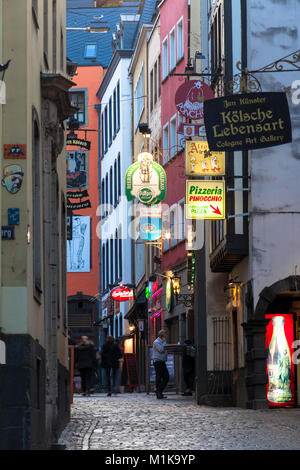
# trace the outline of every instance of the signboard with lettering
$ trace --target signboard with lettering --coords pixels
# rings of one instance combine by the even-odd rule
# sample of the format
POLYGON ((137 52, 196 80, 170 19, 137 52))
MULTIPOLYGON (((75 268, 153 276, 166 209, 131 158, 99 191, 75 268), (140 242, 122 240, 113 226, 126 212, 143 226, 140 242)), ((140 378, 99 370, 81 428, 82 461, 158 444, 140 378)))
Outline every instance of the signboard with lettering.
POLYGON ((213 220, 225 219, 225 184, 223 180, 208 181, 204 180, 200 181, 194 180, 188 180, 186 183, 186 218, 192 220, 196 219, 213 220))
POLYGON ((225 174, 225 152, 221 152, 211 151, 206 141, 186 141, 186 175, 197 176, 219 176, 225 174))
POLYGON ((199 80, 188 80, 180 86, 177 90, 175 96, 175 103, 179 113, 188 119, 194 120, 198 120, 203 119, 203 115, 204 111, 203 106, 204 101, 214 98, 214 92, 206 83, 199 80))
POLYGON ((119 302, 128 301, 128 300, 133 298, 134 296, 134 294, 133 289, 131 289, 126 286, 120 285, 120 286, 112 290, 110 295, 112 299, 119 302))
POLYGON ((66 145, 69 145, 78 146, 87 150, 90 150, 91 143, 88 141, 82 139, 76 138, 71 138, 67 136, 66 145))
POLYGON ((286 94, 281 92, 270 92, 264 93, 243 94, 223 97, 210 100, 204 102, 204 119, 208 143, 211 151, 239 151, 263 148, 285 144, 292 141, 291 123, 289 109, 286 94))
POLYGON ((15 239, 14 230, 14 226, 2 226, 2 240, 13 240, 15 239))

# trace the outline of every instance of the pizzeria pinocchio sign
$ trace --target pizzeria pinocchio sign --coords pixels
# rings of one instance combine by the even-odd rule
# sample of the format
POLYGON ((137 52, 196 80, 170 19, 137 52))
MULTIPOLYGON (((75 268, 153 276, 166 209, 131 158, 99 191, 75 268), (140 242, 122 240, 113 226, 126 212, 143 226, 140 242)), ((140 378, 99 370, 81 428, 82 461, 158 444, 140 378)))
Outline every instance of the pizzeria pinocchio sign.
POLYGON ((204 102, 204 115, 205 125, 208 143, 211 151, 238 151, 256 149, 280 145, 292 142, 291 123, 289 109, 286 94, 279 92, 273 92, 271 93, 264 93, 246 94, 230 96, 209 100, 204 102))

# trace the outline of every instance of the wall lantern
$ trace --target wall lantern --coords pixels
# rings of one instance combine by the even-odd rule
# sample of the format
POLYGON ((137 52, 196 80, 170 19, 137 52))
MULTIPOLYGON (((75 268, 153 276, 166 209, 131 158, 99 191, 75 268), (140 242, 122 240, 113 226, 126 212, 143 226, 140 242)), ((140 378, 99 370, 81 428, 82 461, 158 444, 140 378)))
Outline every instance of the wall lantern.
POLYGON ((172 279, 173 291, 175 295, 179 295, 181 291, 181 278, 179 277, 173 277, 172 279))

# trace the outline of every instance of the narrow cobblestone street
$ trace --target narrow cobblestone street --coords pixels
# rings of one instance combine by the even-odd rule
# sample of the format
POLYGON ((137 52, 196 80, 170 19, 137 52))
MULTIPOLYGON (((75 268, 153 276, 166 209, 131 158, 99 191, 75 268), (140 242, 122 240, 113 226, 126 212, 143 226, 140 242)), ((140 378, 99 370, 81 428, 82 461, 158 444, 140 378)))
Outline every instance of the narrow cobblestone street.
POLYGON ((255 411, 235 408, 215 408, 203 406, 198 406, 193 397, 184 397, 169 393, 167 400, 157 400, 154 394, 132 393, 108 397, 104 394, 96 394, 90 397, 75 395, 70 423, 64 431, 58 443, 65 445, 67 450, 300 450, 300 409, 259 410, 255 411))

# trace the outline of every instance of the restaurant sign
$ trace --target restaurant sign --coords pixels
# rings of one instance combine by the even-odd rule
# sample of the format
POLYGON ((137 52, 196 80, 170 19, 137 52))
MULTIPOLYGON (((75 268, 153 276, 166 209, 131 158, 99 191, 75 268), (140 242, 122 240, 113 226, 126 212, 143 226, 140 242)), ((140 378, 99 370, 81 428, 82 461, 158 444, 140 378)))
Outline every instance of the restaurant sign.
POLYGON ((126 172, 125 183, 126 195, 128 200, 130 201, 136 198, 142 203, 148 205, 157 204, 165 198, 166 194, 166 174, 162 166, 153 161, 153 155, 148 152, 144 152, 138 155, 138 161, 130 166, 126 172))
POLYGON ((204 102, 204 119, 208 143, 211 151, 239 151, 263 148, 285 144, 292 141, 291 123, 289 109, 286 94, 281 92, 270 92, 266 93, 259 93, 235 95, 209 100, 204 102))
POLYGON ((197 176, 219 176, 225 174, 225 152, 210 151, 207 141, 186 141, 186 175, 197 176))
POLYGON ((120 285, 120 286, 112 290, 110 295, 112 299, 119 302, 126 301, 130 300, 134 298, 134 294, 133 289, 128 288, 128 287, 121 284, 120 285))
POLYGON ((91 144, 91 143, 92 142, 81 139, 77 138, 77 137, 75 138, 67 136, 66 145, 74 146, 78 146, 84 149, 89 150, 90 150, 91 144))
POLYGON ((210 100, 214 98, 214 93, 210 87, 206 83, 199 80, 188 80, 179 87, 176 92, 175 97, 175 103, 179 113, 188 119, 194 120, 198 120, 203 119, 203 104, 205 100, 210 100))
POLYGON ((186 183, 186 218, 192 220, 198 219, 209 220, 219 220, 225 218, 225 184, 223 180, 208 181, 206 180, 199 181, 195 180, 188 180, 186 183))

